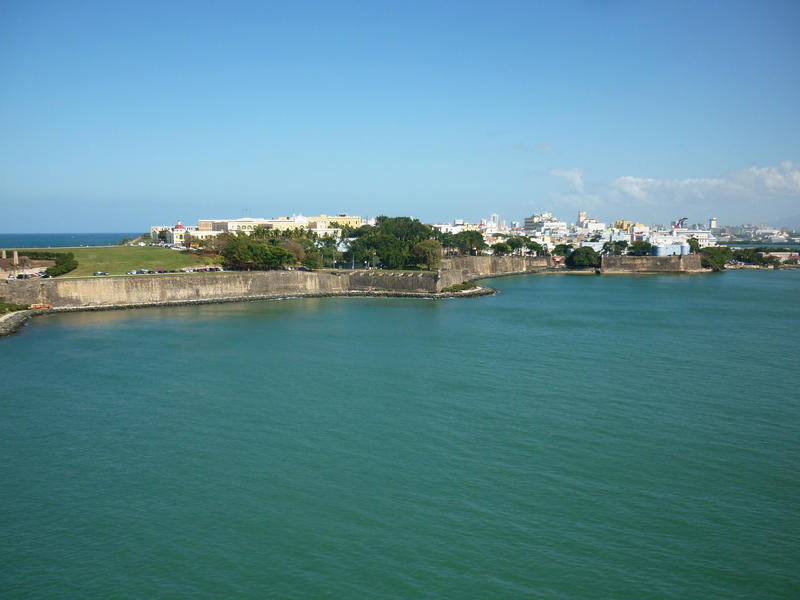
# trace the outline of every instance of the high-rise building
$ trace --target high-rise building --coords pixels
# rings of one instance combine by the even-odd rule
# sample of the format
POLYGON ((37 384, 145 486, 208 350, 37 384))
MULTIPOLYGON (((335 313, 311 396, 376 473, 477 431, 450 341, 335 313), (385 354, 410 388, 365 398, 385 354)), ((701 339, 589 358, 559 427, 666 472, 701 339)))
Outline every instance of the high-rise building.
POLYGON ((716 229, 718 226, 716 217, 713 217, 709 219, 709 229, 716 229))

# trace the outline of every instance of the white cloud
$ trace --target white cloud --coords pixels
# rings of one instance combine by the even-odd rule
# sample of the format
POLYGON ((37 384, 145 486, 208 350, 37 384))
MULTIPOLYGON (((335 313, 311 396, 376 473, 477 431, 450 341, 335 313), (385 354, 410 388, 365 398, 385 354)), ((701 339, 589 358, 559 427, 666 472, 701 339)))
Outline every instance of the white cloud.
POLYGON ((800 166, 787 161, 776 167, 750 167, 729 172, 717 178, 663 179, 643 178, 631 176, 619 177, 611 182, 611 188, 633 199, 652 204, 669 197, 685 200, 704 200, 711 197, 720 197, 735 196, 752 199, 783 198, 787 196, 800 195, 800 166))
POLYGON ((627 176, 617 178, 611 182, 611 188, 643 203, 654 204, 669 198, 696 199, 704 199, 711 193, 725 188, 730 184, 722 179, 701 179, 665 180, 627 176))
POLYGON ((794 209, 800 199, 800 165, 787 161, 778 166, 761 167, 755 166, 739 169, 711 178, 664 179, 646 178, 627 175, 616 178, 609 183, 605 194, 611 204, 620 204, 632 208, 636 206, 648 207, 647 212, 670 210, 674 212, 678 210, 703 214, 717 214, 752 220, 779 217, 794 209))
POLYGON ((584 188, 584 186, 582 178, 583 170, 575 168, 571 169, 552 169, 547 172, 550 174, 565 179, 576 191, 582 193, 584 188))
POLYGON ((777 194, 800 194, 800 165, 796 165, 789 161, 785 161, 776 167, 751 167, 733 172, 730 179, 736 186, 746 190, 752 190, 777 194))

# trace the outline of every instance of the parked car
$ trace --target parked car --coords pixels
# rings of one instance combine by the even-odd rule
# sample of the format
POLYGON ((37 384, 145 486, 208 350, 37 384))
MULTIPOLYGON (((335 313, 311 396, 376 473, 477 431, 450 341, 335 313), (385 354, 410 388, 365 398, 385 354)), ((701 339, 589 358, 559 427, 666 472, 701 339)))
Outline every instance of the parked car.
POLYGON ((125 272, 129 275, 134 275, 138 274, 136 270, 129 270, 125 272))

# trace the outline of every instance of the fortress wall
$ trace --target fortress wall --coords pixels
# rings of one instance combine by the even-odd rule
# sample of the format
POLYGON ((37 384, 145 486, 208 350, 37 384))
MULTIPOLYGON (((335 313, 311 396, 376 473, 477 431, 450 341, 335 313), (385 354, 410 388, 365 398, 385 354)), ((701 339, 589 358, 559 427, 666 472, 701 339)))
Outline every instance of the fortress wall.
POLYGON ((429 294, 436 293, 451 285, 478 278, 507 274, 537 271, 551 266, 549 257, 481 257, 446 258, 438 272, 391 272, 374 270, 329 272, 285 271, 266 271, 202 273, 41 279, 0 281, 0 301, 21 304, 49 304, 57 308, 84 308, 254 299, 306 295, 346 294, 352 292, 388 292, 429 294))
POLYGON ((439 273, 440 277, 440 289, 471 280, 499 275, 541 271, 553 266, 551 256, 533 257, 521 257, 467 256, 444 259, 439 273))
POLYGON ((298 271, 259 271, 255 272, 233 272, 172 275, 147 275, 124 277, 108 277, 37 279, 0 282, 0 301, 27 304, 37 303, 50 304, 55 307, 94 307, 256 298, 309 294, 341 293, 349 289, 347 277, 339 277, 325 273, 313 273, 298 271))
POLYGON ((701 255, 697 254, 681 255, 659 257, 653 256, 615 256, 603 255, 601 266, 601 273, 664 273, 668 272, 679 273, 693 273, 702 272, 701 255))
POLYGON ((396 291, 437 293, 440 289, 438 285, 439 277, 437 273, 431 272, 390 272, 373 270, 350 272, 349 277, 350 290, 387 290, 396 291))

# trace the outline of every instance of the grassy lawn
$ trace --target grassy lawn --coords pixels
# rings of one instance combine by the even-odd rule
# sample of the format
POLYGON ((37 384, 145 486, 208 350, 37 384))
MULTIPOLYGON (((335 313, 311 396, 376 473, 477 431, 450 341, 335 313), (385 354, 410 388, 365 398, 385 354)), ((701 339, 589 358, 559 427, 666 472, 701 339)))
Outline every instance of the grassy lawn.
POLYGON ((78 262, 78 268, 62 277, 71 277, 92 276, 95 271, 104 271, 112 275, 125 274, 127 270, 146 269, 155 270, 159 269, 170 270, 178 270, 184 267, 200 265, 213 262, 196 254, 158 247, 122 246, 100 247, 54 248, 54 251, 72 252, 78 262))

